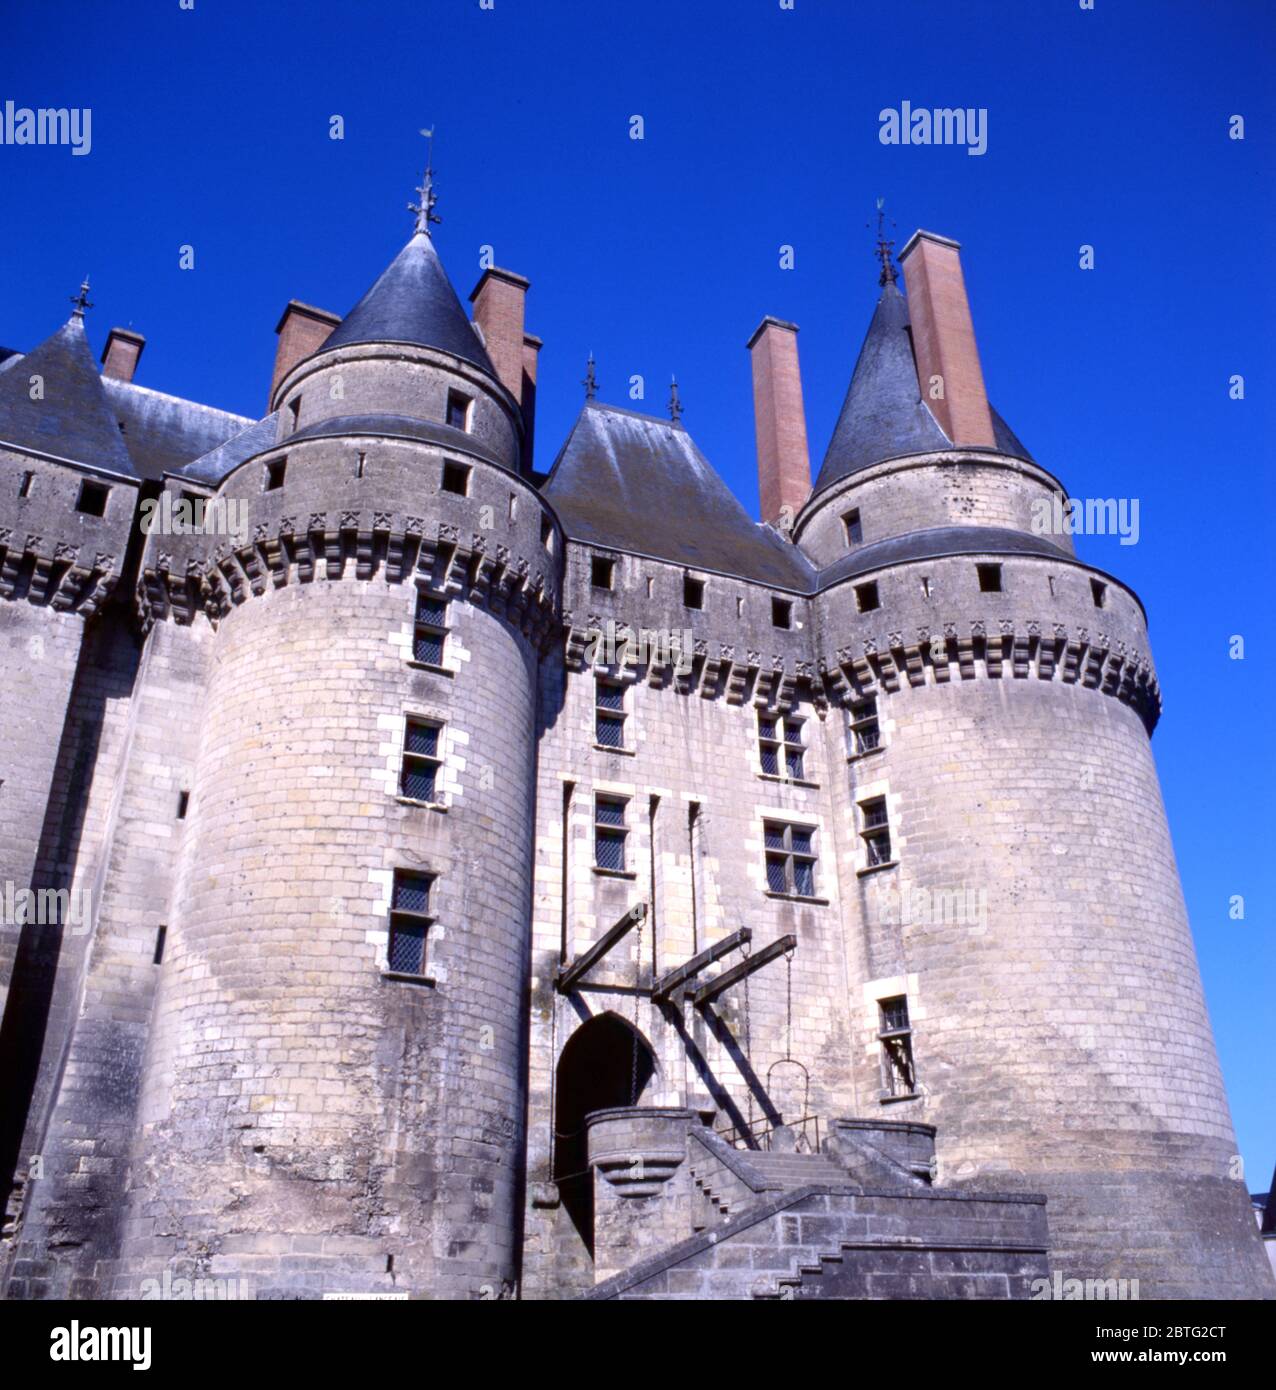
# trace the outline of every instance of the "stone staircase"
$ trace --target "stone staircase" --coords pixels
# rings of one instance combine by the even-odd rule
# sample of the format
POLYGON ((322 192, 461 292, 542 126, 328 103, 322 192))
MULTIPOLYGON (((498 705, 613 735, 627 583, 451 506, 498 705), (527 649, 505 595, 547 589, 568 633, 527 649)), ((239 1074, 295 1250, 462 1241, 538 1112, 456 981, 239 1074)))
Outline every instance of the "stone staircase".
MULTIPOLYGON (((729 1220, 732 1214, 756 1203, 760 1194, 790 1191, 816 1184, 846 1183, 846 1172, 822 1154, 729 1149, 730 1159, 719 1150, 692 1156, 689 1176, 703 1203, 695 1229, 700 1230, 729 1220)), ((697 1147, 707 1149, 709 1145, 702 1140, 697 1147)))
POLYGON ((934 1189, 929 1181, 928 1153, 933 1153, 933 1129, 838 1120, 822 1154, 734 1149, 705 1126, 686 1130, 685 1196, 678 1207, 694 1234, 644 1255, 636 1244, 620 1271, 583 1296, 592 1300, 716 1300, 1028 1298, 1033 1280, 1047 1276, 1048 1244, 1044 1197, 934 1189))

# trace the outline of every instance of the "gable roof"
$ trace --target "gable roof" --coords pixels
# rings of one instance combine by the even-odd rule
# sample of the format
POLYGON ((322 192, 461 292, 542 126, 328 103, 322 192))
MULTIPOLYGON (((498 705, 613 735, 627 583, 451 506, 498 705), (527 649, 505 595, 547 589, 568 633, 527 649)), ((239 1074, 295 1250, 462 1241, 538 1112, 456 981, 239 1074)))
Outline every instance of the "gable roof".
POLYGON ((417 231, 353 309, 325 341, 320 351, 348 345, 399 342, 438 349, 471 363, 495 378, 496 374, 485 349, 451 285, 429 235, 417 231))
POLYGON ((615 407, 586 402, 543 488, 572 539, 642 554, 689 567, 724 573, 801 591, 809 590, 814 571, 799 551, 770 528, 755 523, 682 426, 615 407))
POLYGON ((136 470, 143 478, 159 480, 165 472, 176 472, 238 434, 253 422, 249 418, 110 377, 101 377, 107 401, 116 418, 124 427, 122 436, 136 470))
POLYGON ((131 477, 138 476, 111 408, 85 334, 82 316, 75 312, 65 324, 18 363, 12 361, 0 375, 0 443, 131 477), (42 377, 42 396, 31 399, 31 377, 42 377))

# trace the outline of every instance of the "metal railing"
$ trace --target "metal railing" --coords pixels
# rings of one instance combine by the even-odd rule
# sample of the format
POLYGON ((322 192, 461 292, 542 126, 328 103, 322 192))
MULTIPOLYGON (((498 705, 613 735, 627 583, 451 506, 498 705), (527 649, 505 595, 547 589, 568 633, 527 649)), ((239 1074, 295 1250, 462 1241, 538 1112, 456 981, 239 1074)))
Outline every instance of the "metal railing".
POLYGON ((809 1115, 791 1120, 775 1120, 765 1117, 751 1123, 714 1131, 717 1136, 733 1148, 766 1152, 773 1152, 773 1137, 778 1129, 790 1130, 795 1136, 794 1153, 821 1153, 819 1115, 809 1115))

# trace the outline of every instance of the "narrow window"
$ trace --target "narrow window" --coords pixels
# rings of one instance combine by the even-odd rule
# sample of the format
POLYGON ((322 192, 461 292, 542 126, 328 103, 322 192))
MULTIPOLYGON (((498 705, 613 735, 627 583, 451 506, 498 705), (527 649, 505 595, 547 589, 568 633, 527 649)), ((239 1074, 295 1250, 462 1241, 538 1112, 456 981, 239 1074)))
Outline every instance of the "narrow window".
POLYGON ((623 798, 595 795, 595 866, 600 869, 623 872, 626 865, 626 815, 627 801, 623 798))
POLYGON ((862 528, 859 509, 853 509, 842 517, 845 533, 845 537, 848 548, 862 543, 862 528))
POLYGON ((427 943, 428 928, 434 920, 430 913, 430 902, 435 876, 396 870, 394 874, 389 926, 388 965, 392 972, 423 977, 426 973, 427 943))
POLYGON ((929 577, 923 576, 921 580, 921 586, 923 597, 927 599, 931 596, 931 586, 929 577))
POLYGON ((625 748, 625 728, 624 687, 620 683, 602 679, 595 679, 595 743, 606 748, 625 748))
POLYGON ((1002 567, 998 564, 979 564, 977 568, 980 592, 1002 592, 1002 567))
POLYGON ((1093 601, 1096 608, 1104 608, 1106 605, 1106 598, 1107 588, 1106 584, 1092 578, 1090 582, 1093 601))
POLYGON ((357 455, 356 474, 356 478, 364 478, 366 458, 366 452, 360 450, 357 455))
POLYGON ((803 718, 792 714, 772 714, 759 712, 759 750, 761 767, 764 774, 800 779, 804 776, 804 759, 803 718))
POLYGON ((430 666, 442 667, 448 629, 447 624, 447 600, 418 590, 414 618, 413 660, 430 666))
POLYGON ((24 471, 21 477, 19 490, 18 494, 20 498, 25 498, 30 496, 35 474, 31 471, 24 471))
POLYGON ((815 897, 815 869, 816 857, 813 844, 814 833, 812 827, 775 821, 764 821, 764 843, 766 854, 766 870, 768 891, 794 896, 815 897))
POLYGON ((162 964, 166 942, 167 926, 162 923, 157 930, 153 956, 153 964, 158 966, 162 964))
POLYGON ((470 407, 471 403, 470 399, 462 393, 455 391, 448 391, 446 423, 450 426, 459 430, 468 431, 469 427, 470 407))
POLYGON ((469 466, 453 461, 445 461, 443 465, 441 486, 443 491, 462 496, 468 495, 470 474, 471 470, 469 466))
POLYGON ((880 730, 876 696, 852 704, 849 711, 848 732, 849 751, 852 757, 873 751, 880 746, 880 730))
POLYGON ((684 576, 684 592, 683 603, 687 609, 702 610, 704 606, 705 588, 705 581, 691 576, 684 576))
POLYGON ((301 402, 301 397, 299 395, 291 400, 288 405, 291 427, 291 432, 295 432, 298 427, 301 402))
POLYGON ((179 793, 176 816, 177 819, 182 820, 186 818, 189 806, 189 802, 190 794, 188 790, 181 790, 179 793))
POLYGON ((776 628, 787 629, 792 628, 792 605, 791 601, 773 597, 771 607, 772 623, 776 628))
POLYGON ((263 485, 263 491, 271 491, 281 489, 284 482, 286 470, 286 457, 267 462, 265 466, 263 485))
POLYGON ((861 818, 860 834, 866 849, 866 867, 872 867, 891 863, 891 838, 886 801, 883 796, 859 803, 861 818))
POLYGON ((509 506, 508 517, 511 522, 515 521, 517 517, 517 498, 515 493, 511 492, 509 495, 509 506))
POLYGON ((857 611, 863 613, 878 609, 880 605, 877 582, 872 581, 855 586, 855 592, 857 611))
POLYGON ((99 518, 104 515, 110 488, 106 485, 84 479, 81 484, 76 503, 76 511, 99 518))
POLYGON ((610 558, 594 555, 591 559, 591 587, 609 590, 613 588, 615 561, 610 558))
POLYGON ((912 1035, 906 996, 879 1000, 879 1040, 881 1048, 882 1090, 887 1097, 901 1097, 915 1094, 916 1085, 912 1043, 912 1035))
POLYGON ((440 748, 442 726, 435 722, 408 718, 406 722, 399 794, 410 799, 434 804, 439 800, 438 791, 439 774, 442 763, 440 748))
POLYGON ((542 515, 540 529, 540 534, 541 542, 546 551, 552 554, 553 548, 553 527, 552 523, 548 517, 542 515))

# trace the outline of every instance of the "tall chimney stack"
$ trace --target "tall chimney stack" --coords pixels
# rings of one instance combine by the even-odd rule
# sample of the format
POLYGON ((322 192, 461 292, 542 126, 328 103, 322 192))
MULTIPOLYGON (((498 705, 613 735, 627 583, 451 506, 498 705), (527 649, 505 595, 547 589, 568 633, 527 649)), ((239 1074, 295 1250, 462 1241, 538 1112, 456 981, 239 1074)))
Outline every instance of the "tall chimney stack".
POLYGON ((486 349, 499 378, 517 402, 522 400, 525 353, 525 300, 530 281, 514 273, 493 267, 486 269, 469 298, 474 306, 473 316, 481 331, 486 349))
POLYGON ((102 355, 103 375, 126 382, 132 381, 146 341, 143 336, 130 330, 117 327, 110 330, 102 355))
POLYGON ((798 326, 767 315, 747 343, 751 356, 759 482, 762 520, 787 530, 811 491, 810 466, 796 337, 798 326))
POLYGON ((539 354, 544 343, 537 335, 524 333, 521 396, 520 404, 524 427, 522 463, 524 471, 528 473, 532 472, 537 377, 539 354))
POLYGON ((318 351, 341 320, 340 316, 295 300, 290 300, 274 330, 279 337, 270 391, 271 403, 279 383, 298 362, 318 351))
POLYGON ((898 257, 905 276, 910 320, 921 396, 953 444, 995 447, 995 438, 959 256, 959 242, 919 229, 909 240, 898 257))

